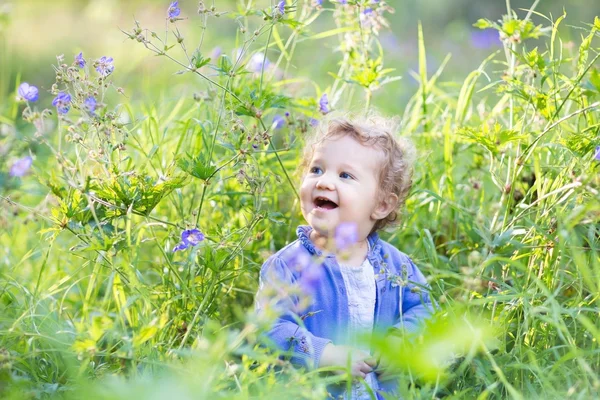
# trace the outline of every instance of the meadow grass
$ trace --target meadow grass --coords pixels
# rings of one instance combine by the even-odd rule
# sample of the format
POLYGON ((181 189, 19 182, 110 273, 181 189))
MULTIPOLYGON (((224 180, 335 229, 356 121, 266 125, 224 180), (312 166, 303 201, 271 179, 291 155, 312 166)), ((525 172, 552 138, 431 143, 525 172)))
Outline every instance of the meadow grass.
MULTIPOLYGON (((0 164, 2 266, 0 272, 0 392, 3 398, 178 398, 324 398, 326 384, 338 378, 300 370, 257 345, 264 322, 251 313, 260 265, 268 256, 295 238, 295 227, 302 222, 297 196, 298 178, 294 173, 311 119, 320 119, 319 100, 326 93, 331 109, 372 112, 372 99, 398 78, 387 65, 377 35, 385 26, 386 6, 362 1, 316 7, 311 1, 286 2, 283 14, 277 7, 251 8, 243 1, 235 11, 204 7, 196 18, 207 29, 233 15, 226 23, 238 24, 237 51, 211 60, 201 43, 189 42, 182 32, 187 21, 176 16, 166 20, 166 31, 137 21, 124 33, 127 46, 142 46, 181 70, 173 79, 205 86, 194 97, 132 104, 118 94, 118 72, 98 77, 91 57, 85 69, 72 69, 68 61, 58 59, 56 90, 72 93, 70 113, 49 116, 32 103, 24 107, 7 98, 1 121, 13 134, 2 139, 8 155, 0 164), (310 76, 294 76, 295 50, 326 38, 338 38, 338 66, 327 87, 319 87, 310 76), (30 151, 37 157, 30 177, 9 177, 9 161, 30 151), (205 240, 173 253, 183 230, 200 229, 205 240), (91 94, 103 105, 87 112, 84 101, 91 94), (315 20, 327 20, 328 30, 312 31, 315 20)), ((438 316, 413 343, 380 340, 377 346, 394 356, 402 371, 401 386, 405 398, 595 398, 600 392, 599 312, 600 274, 599 237, 600 204, 598 167, 600 84, 598 34, 600 19, 581 24, 581 43, 561 42, 567 15, 552 19, 537 15, 535 9, 517 13, 509 7, 500 21, 479 20, 477 27, 498 30, 504 49, 489 56, 461 82, 444 82, 444 63, 431 75, 427 69, 426 38, 418 25, 419 64, 414 94, 401 114, 401 135, 411 138, 421 152, 401 228, 382 236, 408 254, 426 275, 439 306, 438 316)))

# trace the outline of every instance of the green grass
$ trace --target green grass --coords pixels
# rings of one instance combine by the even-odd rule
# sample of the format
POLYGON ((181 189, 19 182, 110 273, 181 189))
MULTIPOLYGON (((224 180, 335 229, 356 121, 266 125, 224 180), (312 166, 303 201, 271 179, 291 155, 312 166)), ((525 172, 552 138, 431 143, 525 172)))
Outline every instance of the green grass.
MULTIPOLYGON (((58 82, 61 89, 81 94, 67 117, 46 116, 46 121, 60 121, 48 132, 36 136, 24 119, 34 122, 41 114, 18 114, 13 95, 5 99, 1 121, 15 132, 0 139, 7 153, 0 163, 0 391, 3 398, 122 398, 279 398, 283 396, 321 398, 331 377, 295 369, 257 346, 257 337, 265 325, 251 313, 259 266, 271 254, 295 238, 294 229, 301 222, 294 172, 310 117, 318 117, 318 97, 326 91, 335 108, 370 111, 373 97, 385 96, 386 84, 395 80, 373 32, 358 23, 359 8, 350 7, 346 13, 319 12, 298 1, 282 19, 262 18, 240 9, 238 44, 243 50, 240 61, 223 57, 197 69, 187 67, 198 42, 164 51, 162 27, 154 37, 141 20, 139 29, 150 42, 126 41, 123 46, 145 46, 167 65, 175 61, 184 73, 171 79, 191 85, 203 85, 197 99, 180 96, 176 87, 163 98, 133 102, 97 82, 92 68, 76 82, 58 82), (338 37, 341 51, 327 56, 340 62, 327 87, 297 83, 314 81, 311 76, 294 75, 297 49, 323 39, 338 37), (106 107, 93 119, 75 109, 94 88, 106 92, 106 107), (266 67, 249 74, 244 64, 259 51, 289 74, 280 81, 266 67), (9 162, 31 151, 36 157, 32 174, 22 179, 8 177, 9 162), (197 247, 173 254, 182 229, 200 228, 207 238, 197 247), (280 130, 271 130, 272 117, 290 111, 290 123, 280 130), (348 49, 345 33, 354 35, 356 46, 348 49), (311 30, 317 17, 326 30, 311 30)), ((383 341, 378 345, 397 356, 405 398, 595 398, 600 393, 600 304, 600 177, 594 155, 599 139, 600 80, 598 67, 600 19, 588 24, 561 18, 536 25, 529 22, 536 12, 509 11, 501 21, 480 21, 478 25, 504 32, 504 52, 492 54, 460 82, 444 81, 444 63, 431 77, 427 74, 426 37, 418 25, 418 86, 402 115, 401 135, 412 138, 421 152, 402 227, 382 236, 412 257, 429 279, 441 311, 416 344, 383 341), (583 37, 577 45, 560 41, 568 21, 583 37)), ((203 13, 199 20, 235 24, 232 20, 203 13)), ((167 45, 178 44, 172 35, 167 45)))

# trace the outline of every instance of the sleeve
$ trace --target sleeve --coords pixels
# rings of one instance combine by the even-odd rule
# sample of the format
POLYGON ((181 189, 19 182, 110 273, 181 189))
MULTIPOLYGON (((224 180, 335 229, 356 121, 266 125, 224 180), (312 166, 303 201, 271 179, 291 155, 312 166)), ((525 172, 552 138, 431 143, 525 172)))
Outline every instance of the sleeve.
POLYGON ((304 327, 303 320, 297 312, 299 302, 298 289, 294 275, 283 260, 276 256, 271 256, 263 265, 261 269, 258 291, 255 300, 255 311, 259 316, 269 320, 269 327, 261 339, 268 347, 287 352, 291 355, 292 364, 309 368, 318 368, 324 347, 332 340, 315 336, 304 327))
POLYGON ((412 333, 416 332, 420 329, 420 325, 432 314, 434 309, 430 294, 430 288, 424 276, 411 260, 408 258, 407 273, 408 283, 401 288, 400 303, 401 315, 398 323, 393 327, 405 332, 412 333))

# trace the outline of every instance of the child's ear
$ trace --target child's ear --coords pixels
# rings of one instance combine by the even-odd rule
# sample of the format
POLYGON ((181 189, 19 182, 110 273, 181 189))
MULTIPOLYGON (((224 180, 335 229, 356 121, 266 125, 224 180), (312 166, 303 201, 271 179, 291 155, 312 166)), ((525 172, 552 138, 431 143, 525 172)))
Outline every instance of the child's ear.
POLYGON ((371 215, 372 219, 377 220, 382 219, 386 217, 397 207, 399 199, 397 195, 393 193, 389 193, 381 199, 378 205, 375 209, 371 215))

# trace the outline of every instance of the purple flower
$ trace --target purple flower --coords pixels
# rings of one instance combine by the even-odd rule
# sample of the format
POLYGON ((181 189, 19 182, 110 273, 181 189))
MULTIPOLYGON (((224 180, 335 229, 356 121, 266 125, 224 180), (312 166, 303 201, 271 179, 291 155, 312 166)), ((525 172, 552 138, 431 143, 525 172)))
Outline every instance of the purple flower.
POLYGON ((323 270, 321 265, 314 262, 313 258, 302 248, 298 248, 288 261, 288 265, 293 269, 299 272, 299 277, 297 283, 304 293, 311 293, 314 289, 316 284, 322 276, 323 270))
POLYGON ((97 107, 97 103, 96 99, 92 96, 90 96, 84 101, 84 105, 87 110, 91 113, 93 114, 95 111, 97 107))
POLYGON ((9 172, 10 176, 15 177, 21 177, 25 175, 30 168, 32 164, 32 158, 29 156, 27 156, 17 160, 11 167, 9 172))
POLYGON ((279 3, 275 6, 275 11, 281 16, 282 16, 286 13, 285 12, 286 1, 284 0, 281 1, 277 2, 279 3))
POLYGON ((314 0, 313 3, 314 6, 322 6, 323 0, 314 0))
POLYGON ((216 60, 220 57, 222 53, 222 48, 219 46, 217 46, 213 48, 210 54, 210 56, 212 60, 216 60))
POLYGON ((499 37, 498 31, 491 29, 487 29, 485 30, 475 30, 471 32, 470 39, 472 46, 478 49, 487 49, 493 47, 499 47, 503 45, 499 37))
POLYGON ((178 1, 173 1, 170 5, 167 11, 168 15, 168 19, 172 22, 179 16, 181 11, 179 7, 178 6, 178 1))
POLYGON ((104 56, 97 61, 96 71, 102 76, 105 77, 109 75, 114 71, 113 58, 104 56))
POLYGON ((84 60, 83 55, 81 51, 76 57, 75 55, 75 65, 76 65, 80 68, 84 68, 84 67, 86 63, 85 58, 84 60))
POLYGON ((270 65, 270 61, 266 58, 264 53, 258 52, 253 55, 247 65, 247 69, 252 72, 256 73, 260 73, 263 69, 267 69, 270 65))
POLYGON ((305 268, 301 270, 301 274, 299 278, 298 283, 300 287, 304 293, 309 293, 313 292, 318 282, 321 278, 323 274, 323 269, 322 265, 315 263, 311 260, 305 268))
POLYGON ((364 15, 368 15, 372 14, 373 11, 372 8, 368 7, 367 6, 363 12, 364 15))
POLYGON ((273 117, 273 128, 276 129, 280 129, 284 126, 286 122, 285 118, 278 114, 273 117))
POLYGON ((594 158, 596 161, 600 161, 600 146, 597 146, 595 149, 595 153, 594 158))
POLYGON ((328 98, 326 93, 324 93, 321 97, 319 101, 319 109, 321 113, 326 114, 330 112, 330 110, 328 106, 329 104, 328 98))
POLYGON ((59 92, 57 96, 53 99, 52 104, 52 105, 56 107, 58 112, 62 114, 66 114, 69 110, 70 109, 71 97, 68 93, 60 92, 59 92))
POLYGON ((347 4, 347 0, 340 0, 340 2, 339 0, 340 4, 345 4, 343 5, 347 4))
POLYGON ((205 239, 204 234, 200 230, 196 229, 192 229, 190 230, 183 230, 181 237, 181 242, 174 247, 173 252, 187 249, 188 247, 195 246, 205 239))
POLYGON ((336 247, 340 250, 344 250, 358 241, 358 228, 356 223, 350 222, 342 222, 336 227, 335 232, 335 239, 336 247))
POLYGON ((381 1, 379 0, 371 0, 371 3, 373 4, 377 4, 381 1))
POLYGON ((290 112, 288 111, 286 111, 284 115, 285 115, 286 119, 288 117, 290 117, 290 112))
POLYGON ((34 102, 38 100, 39 96, 39 92, 37 87, 29 84, 26 82, 24 82, 19 85, 18 90, 18 94, 23 100, 34 102))
POLYGON ((319 122, 318 120, 314 118, 310 118, 309 123, 312 127, 314 127, 318 126, 319 122))

